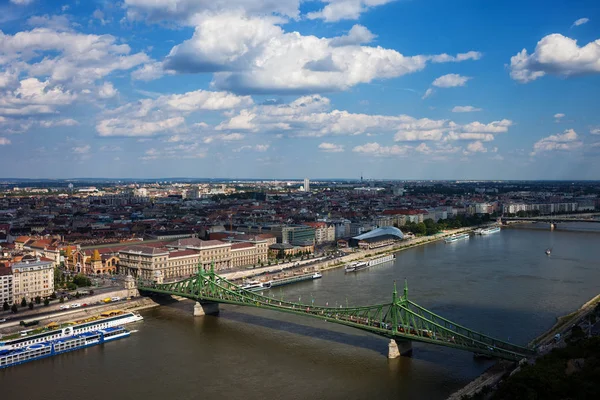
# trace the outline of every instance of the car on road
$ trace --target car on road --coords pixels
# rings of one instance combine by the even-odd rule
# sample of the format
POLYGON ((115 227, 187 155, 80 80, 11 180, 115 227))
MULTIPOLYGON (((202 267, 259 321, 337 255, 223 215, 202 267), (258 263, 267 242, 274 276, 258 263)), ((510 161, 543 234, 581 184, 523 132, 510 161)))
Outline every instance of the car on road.
POLYGON ((81 307, 81 304, 79 303, 73 303, 75 304, 71 304, 71 308, 77 308, 81 307))
POLYGON ((62 310, 69 309, 70 307, 70 305, 61 305, 60 308, 62 310))
POLYGON ((0 318, 0 323, 6 322, 8 320, 6 318, 2 318, 1 320, 0 318))

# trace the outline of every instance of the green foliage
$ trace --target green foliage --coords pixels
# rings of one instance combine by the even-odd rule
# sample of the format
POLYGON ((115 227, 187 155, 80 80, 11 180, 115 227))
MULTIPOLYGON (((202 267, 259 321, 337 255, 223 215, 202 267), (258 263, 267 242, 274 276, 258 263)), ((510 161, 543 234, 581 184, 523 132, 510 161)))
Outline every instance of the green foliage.
POLYGON ((76 284, 72 282, 68 282, 66 285, 66 288, 69 290, 73 290, 77 289, 77 285, 76 284))
POLYGON ((568 339, 569 342, 577 342, 585 338, 586 336, 585 332, 583 330, 579 325, 575 325, 571 330, 571 333, 568 339))
POLYGON ((40 296, 36 296, 35 299, 35 303, 37 304, 41 304, 41 298, 40 296))
POLYGON ((90 279, 85 276, 81 274, 77 274, 73 279, 73 283, 79 287, 88 287, 92 284, 90 279))
POLYGON ((59 300, 60 303, 64 303, 65 300, 63 296, 61 296, 59 300))
POLYGON ((21 301, 21 307, 26 307, 27 305, 27 301, 25 297, 23 297, 21 301))
POLYGON ((31 311, 34 307, 34 303, 32 302, 30 302, 28 306, 31 311))
POLYGON ((563 399, 589 399, 600 398, 600 336, 589 339, 584 339, 570 344, 563 348, 557 349, 537 360, 536 364, 532 366, 525 366, 506 381, 501 384, 492 399, 499 400, 542 399, 546 400, 563 399), (585 358, 583 367, 567 376, 567 365, 569 360, 585 358))
POLYGON ((12 313, 16 313, 18 312, 18 308, 16 304, 13 304, 11 308, 12 313))
POLYGON ((50 296, 51 299, 56 299, 57 297, 56 292, 53 292, 50 296))
POLYGON ((8 311, 10 308, 10 306, 6 300, 3 304, 3 309, 4 311, 8 311))
POLYGON ((47 298, 45 299, 44 300, 44 306, 48 306, 50 304, 50 300, 47 298))

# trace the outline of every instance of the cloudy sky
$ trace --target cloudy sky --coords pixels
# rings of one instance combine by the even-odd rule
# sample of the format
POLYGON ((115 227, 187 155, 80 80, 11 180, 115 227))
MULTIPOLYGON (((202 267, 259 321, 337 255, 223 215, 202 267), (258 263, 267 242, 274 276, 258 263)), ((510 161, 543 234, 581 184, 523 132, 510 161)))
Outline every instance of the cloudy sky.
POLYGON ((503 1, 459 0, 81 0, 0 0, 0 177, 56 178, 89 177, 357 178, 434 179, 600 179, 600 10, 596 1, 548 0, 503 1))

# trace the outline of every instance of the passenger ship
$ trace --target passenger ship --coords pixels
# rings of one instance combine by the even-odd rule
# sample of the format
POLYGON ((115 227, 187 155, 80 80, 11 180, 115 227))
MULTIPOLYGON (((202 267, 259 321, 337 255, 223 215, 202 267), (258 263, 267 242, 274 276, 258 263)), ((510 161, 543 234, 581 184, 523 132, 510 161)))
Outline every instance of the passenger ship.
POLYGON ((379 257, 366 261, 357 262, 348 264, 345 268, 345 272, 355 272, 364 269, 387 262, 392 261, 396 258, 394 254, 390 254, 379 257))
POLYGON ((0 341, 0 351, 5 350, 12 350, 24 348, 41 343, 70 337, 89 332, 96 331, 103 329, 116 327, 143 320, 142 316, 135 312, 108 311, 101 315, 114 315, 87 322, 65 327, 61 329, 57 329, 37 334, 30 335, 23 337, 6 341, 0 341))
POLYGON ((449 237, 448 236, 445 240, 445 243, 452 243, 457 241, 469 239, 470 237, 471 236, 467 233, 463 233, 459 234, 454 234, 449 237))
POLYGON ((482 228, 475 230, 475 233, 481 235, 487 235, 499 232, 501 231, 501 228, 498 226, 492 226, 494 227, 482 228))
POLYGON ((9 350, 0 350, 0 368, 4 368, 68 352, 96 345, 130 336, 130 332, 121 327, 109 327, 106 328, 54 340, 44 341, 35 344, 31 344, 26 347, 9 350))

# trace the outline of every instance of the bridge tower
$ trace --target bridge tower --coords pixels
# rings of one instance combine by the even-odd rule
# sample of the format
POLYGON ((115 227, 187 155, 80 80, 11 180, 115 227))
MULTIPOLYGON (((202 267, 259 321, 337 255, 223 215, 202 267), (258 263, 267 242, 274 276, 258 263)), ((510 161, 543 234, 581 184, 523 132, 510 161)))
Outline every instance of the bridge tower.
MULTIPOLYGON (((198 293, 202 290, 203 286, 208 285, 213 292, 215 291, 216 277, 214 269, 214 259, 211 263, 211 268, 210 272, 206 273, 203 268, 201 260, 199 263, 198 268, 198 272, 196 280, 198 293)), ((219 315, 219 304, 214 302, 201 302, 197 301, 194 306, 193 313, 194 316, 214 315, 219 315)))
MULTIPOLYGON (((392 305, 390 310, 392 318, 392 330, 393 334, 398 334, 398 318, 401 311, 401 304, 408 300, 408 288, 407 281, 406 278, 402 297, 398 298, 396 282, 394 280, 394 287, 392 305)), ((403 356, 410 356, 412 353, 412 342, 408 340, 402 340, 391 338, 388 347, 388 359, 394 359, 403 356)))

